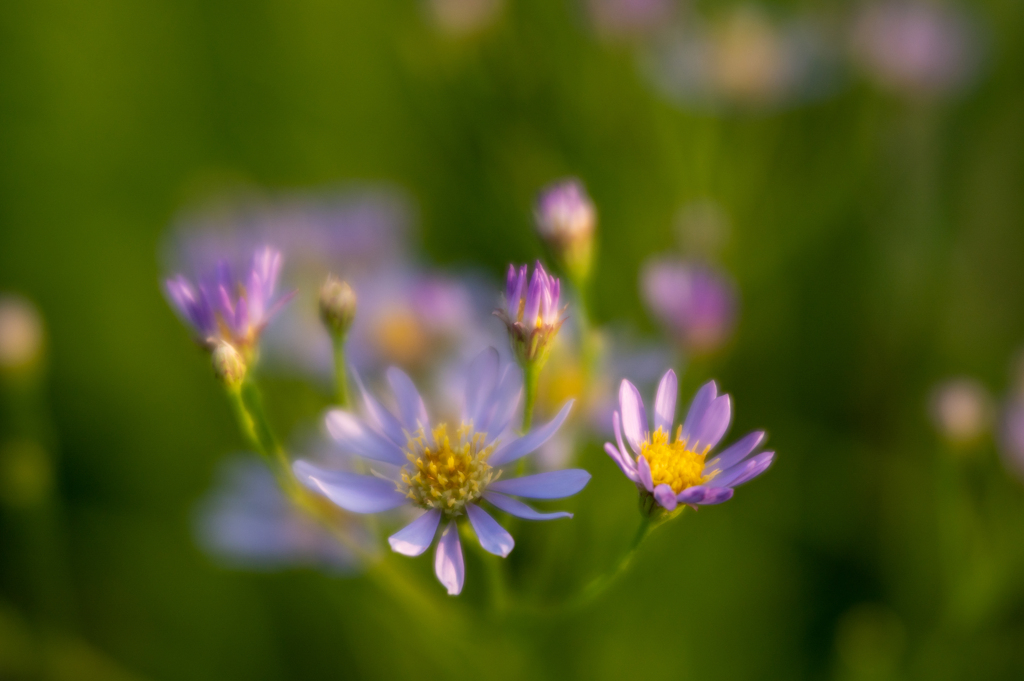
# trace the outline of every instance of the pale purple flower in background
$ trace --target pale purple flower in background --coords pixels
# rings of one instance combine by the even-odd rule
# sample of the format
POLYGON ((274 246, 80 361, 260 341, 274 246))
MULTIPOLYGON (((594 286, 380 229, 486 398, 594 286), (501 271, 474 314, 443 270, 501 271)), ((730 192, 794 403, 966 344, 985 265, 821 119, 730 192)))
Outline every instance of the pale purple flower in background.
POLYGON ((657 257, 645 263, 641 275, 641 294, 647 306, 662 325, 691 353, 705 353, 714 351, 730 338, 736 322, 738 305, 736 287, 726 274, 705 264, 667 257, 657 257))
POLYGON ((1017 395, 1004 406, 1000 426, 1000 448, 1004 464, 1009 471, 1024 482, 1024 399, 1017 395))
POLYGON ((500 18, 505 0, 424 0, 424 5, 428 20, 441 32, 455 38, 468 36, 481 32, 496 23, 500 18))
POLYGON ((342 450, 371 460, 384 469, 371 476, 325 469, 301 460, 293 465, 298 479, 342 508, 355 513, 376 513, 404 506, 419 507, 426 512, 388 539, 393 551, 411 556, 423 554, 430 546, 443 520, 444 526, 435 554, 435 574, 452 596, 461 592, 464 581, 464 563, 456 521, 465 514, 485 551, 504 557, 514 548, 514 539, 479 503, 485 501, 500 510, 524 519, 541 520, 572 516, 568 512, 542 513, 513 498, 558 499, 578 493, 591 478, 588 472, 576 469, 555 471, 520 477, 507 477, 509 466, 551 439, 568 415, 573 402, 569 401, 552 421, 519 437, 508 431, 523 391, 518 369, 511 363, 501 368, 497 351, 491 348, 478 355, 466 371, 465 394, 460 427, 451 429, 443 423, 433 428, 422 399, 410 378, 395 367, 386 372, 397 406, 397 416, 383 406, 360 384, 366 415, 365 419, 345 410, 334 410, 327 415, 327 428, 342 450))
POLYGON ((597 212, 581 181, 574 177, 550 185, 541 191, 535 207, 535 220, 538 232, 551 249, 557 259, 564 268, 570 279, 581 286, 589 276, 592 267, 594 235, 597 221, 597 212))
POLYGON ((34 365, 42 354, 45 337, 43 321, 36 307, 28 300, 18 295, 6 293, 0 295, 0 370, 17 370, 34 365))
POLYGON ((688 108, 709 109, 740 107, 750 109, 770 109, 823 96, 835 89, 838 57, 822 24, 809 16, 787 21, 772 20, 758 7, 745 4, 711 21, 693 15, 679 26, 667 29, 648 44, 644 60, 645 70, 657 89, 672 100, 688 108))
POLYGON ((546 272, 541 262, 537 260, 531 277, 527 264, 517 268, 510 264, 508 271, 504 309, 495 310, 495 314, 503 321, 507 328, 513 353, 522 366, 544 357, 565 319, 564 315, 565 309, 560 302, 560 281, 546 272))
POLYGON ((256 251, 244 275, 238 278, 227 260, 219 260, 213 270, 202 273, 194 284, 183 275, 178 275, 166 281, 166 289, 172 305, 185 322, 192 327, 199 341, 210 350, 220 341, 228 343, 243 353, 254 348, 263 330, 272 318, 293 295, 277 296, 276 291, 282 260, 280 251, 265 245, 256 251))
POLYGON ((852 23, 850 42, 855 61, 882 86, 893 91, 916 95, 932 95, 950 92, 964 86, 978 70, 980 53, 978 37, 965 16, 954 8, 936 3, 916 0, 894 0, 864 5, 852 23))
POLYGON ((931 393, 929 401, 929 412, 933 425, 944 438, 955 444, 962 444, 976 440, 988 431, 992 421, 992 400, 984 386, 974 379, 961 377, 947 380, 936 386, 931 393))
MULTIPOLYGON (((347 572, 359 569, 360 562, 356 555, 319 522, 296 506, 281 490, 274 476, 262 461, 249 457, 239 457, 226 460, 220 468, 217 484, 199 503, 195 517, 195 531, 201 547, 214 558, 232 567, 269 570, 297 567, 321 567, 336 571, 347 572)), ((371 540, 365 528, 355 517, 346 517, 338 511, 339 529, 368 550, 371 540)))
POLYGON ((671 0, 586 0, 586 9, 597 32, 606 37, 623 37, 640 36, 655 30, 664 25, 666 21, 670 20, 675 12, 675 2, 671 0))
POLYGON ((605 450, 638 489, 667 511, 674 511, 679 503, 693 506, 721 503, 731 498, 736 487, 757 477, 769 467, 774 459, 774 452, 764 451, 755 454, 765 437, 764 431, 752 432, 709 460, 706 460, 728 429, 731 419, 731 403, 729 395, 718 395, 715 381, 708 382, 696 394, 685 419, 672 436, 678 388, 675 372, 669 369, 659 384, 654 402, 653 427, 651 431, 640 393, 631 382, 623 379, 619 394, 619 411, 614 414, 615 443, 605 443, 605 450))

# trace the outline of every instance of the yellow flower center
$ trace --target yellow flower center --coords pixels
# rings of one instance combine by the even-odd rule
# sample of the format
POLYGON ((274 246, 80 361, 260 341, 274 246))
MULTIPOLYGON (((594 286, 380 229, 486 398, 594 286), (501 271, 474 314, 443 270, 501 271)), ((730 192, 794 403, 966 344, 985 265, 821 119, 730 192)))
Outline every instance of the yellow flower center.
POLYGON ((472 425, 463 424, 456 433, 456 443, 450 440, 445 423, 433 429, 434 445, 429 446, 421 430, 415 438, 410 438, 407 447, 407 457, 410 463, 402 467, 400 489, 414 504, 427 509, 439 509, 449 516, 457 516, 463 513, 466 504, 479 498, 494 476, 492 468, 486 461, 494 449, 494 444, 484 447, 485 434, 473 431, 472 425))
POLYGON ((675 441, 670 444, 668 435, 659 427, 651 436, 650 440, 641 444, 641 452, 650 466, 653 483, 655 487, 661 484, 668 484, 676 495, 688 487, 702 484, 712 477, 705 478, 702 474, 705 464, 705 458, 711 447, 706 447, 699 453, 688 448, 688 441, 682 438, 682 429, 680 425, 676 432, 675 441))

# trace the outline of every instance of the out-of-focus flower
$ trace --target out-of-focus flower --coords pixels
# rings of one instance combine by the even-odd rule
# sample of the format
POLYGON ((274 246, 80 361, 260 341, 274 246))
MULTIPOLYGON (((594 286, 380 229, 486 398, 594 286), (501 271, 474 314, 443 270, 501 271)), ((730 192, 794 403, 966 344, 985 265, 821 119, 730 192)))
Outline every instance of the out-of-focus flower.
POLYGON ((584 282, 589 275, 592 263, 594 233, 597 220, 596 210, 583 185, 578 179, 573 178, 556 183, 544 189, 539 196, 535 209, 535 217, 538 231, 568 272, 573 282, 584 282))
POLYGON ((250 354, 255 348, 261 333, 271 319, 294 294, 276 297, 277 282, 282 260, 281 252, 267 246, 257 250, 244 277, 236 278, 227 260, 220 260, 213 271, 202 273, 196 286, 181 274, 166 281, 166 288, 173 306, 186 323, 192 327, 201 343, 212 351, 221 341, 230 344, 244 354, 250 354))
POLYGON ((546 272, 538 260, 530 278, 527 264, 518 269, 511 264, 508 269, 505 308, 494 312, 506 325, 515 357, 521 366, 525 367, 536 362, 543 362, 554 338, 563 324, 565 308, 560 307, 560 281, 546 272))
POLYGON ((686 349, 695 353, 712 352, 729 339, 736 323, 737 297, 735 286, 725 274, 712 268, 708 265, 659 256, 645 264, 641 276, 641 292, 648 307, 655 316, 686 349))
POLYGON ((892 0, 864 5, 852 24, 851 47, 855 61, 884 88, 913 95, 932 95, 950 92, 964 86, 977 71, 979 56, 978 40, 965 16, 953 8, 936 3, 917 0, 892 0))
POLYGON ((16 370, 34 365, 41 354, 44 336, 43 323, 34 305, 22 297, 11 294, 1 294, 0 299, 0 370, 16 370))
POLYGON ((678 387, 675 372, 670 369, 664 375, 658 387, 654 403, 654 431, 649 430, 647 416, 639 391, 627 379, 622 381, 619 396, 620 411, 614 414, 614 427, 617 444, 605 443, 605 450, 628 478, 636 484, 645 502, 642 506, 649 514, 654 512, 655 503, 667 511, 674 511, 679 504, 704 505, 720 503, 732 498, 734 488, 762 474, 774 460, 774 452, 766 451, 754 454, 764 439, 764 431, 752 432, 710 460, 705 459, 724 435, 731 421, 731 403, 728 395, 718 395, 715 381, 708 382, 697 392, 684 422, 675 432, 675 439, 671 440, 678 387), (629 451, 624 443, 623 436, 629 444, 629 451))
POLYGON ((532 452, 553 436, 566 418, 573 403, 567 403, 552 421, 518 438, 507 431, 522 392, 518 371, 511 364, 500 369, 498 352, 488 348, 468 366, 461 426, 451 431, 445 423, 432 427, 422 399, 410 378, 394 367, 387 374, 399 410, 396 417, 360 386, 367 416, 364 420, 345 410, 333 410, 327 417, 327 428, 343 450, 385 465, 387 470, 374 476, 327 470, 301 460, 293 465, 297 477, 312 490, 318 491, 342 508, 355 513, 377 513, 409 504, 427 511, 388 539, 394 551, 413 557, 428 550, 443 519, 446 523, 435 553, 435 574, 451 595, 460 594, 464 580, 464 562, 455 521, 465 514, 484 549, 493 554, 506 557, 514 546, 514 539, 478 504, 482 500, 517 517, 534 520, 572 517, 567 513, 540 513, 512 497, 551 499, 567 497, 580 491, 590 479, 589 473, 575 468, 515 478, 504 477, 509 465, 532 452))
POLYGON ((932 392, 929 403, 929 411, 933 424, 943 437, 956 444, 970 443, 981 436, 990 428, 992 417, 992 401, 988 393, 980 383, 970 378, 957 378, 942 382, 932 392))
MULTIPOLYGON (((359 568, 358 556, 317 520, 298 506, 282 492, 271 471, 260 461, 245 456, 228 460, 223 464, 216 487, 199 503, 196 516, 196 533, 202 547, 213 556, 230 565, 252 569, 279 569, 291 567, 323 567, 339 571, 349 571, 359 568)), ((347 517, 335 507, 325 504, 324 513, 333 514, 339 531, 345 532, 351 541, 368 547, 369 536, 354 517, 347 517)), ((309 497, 312 502, 319 503, 322 497, 309 497)))
POLYGON ((671 98, 684 105, 713 108, 725 105, 758 108, 771 108, 821 95, 830 89, 834 81, 835 57, 823 30, 811 20, 803 19, 787 23, 773 22, 760 10, 751 6, 741 6, 715 21, 707 22, 695 19, 684 24, 684 28, 666 31, 651 43, 647 60, 649 72, 656 86, 671 98))
POLYGON ((348 283, 329 274, 320 289, 319 306, 321 319, 333 335, 343 337, 347 332, 356 314, 357 302, 357 296, 348 283))
POLYGON ((1018 395, 1011 399, 1003 409, 1000 426, 1000 448, 1004 463, 1011 472, 1024 481, 1024 398, 1018 395))
POLYGON ((244 381, 247 371, 247 365, 245 360, 239 352, 229 342, 219 340, 214 348, 211 356, 214 373, 217 379, 232 389, 238 389, 244 381))
POLYGON ((590 17, 598 33, 607 37, 622 37, 641 36, 659 28, 672 17, 675 7, 673 0, 587 0, 586 6, 590 17))
POLYGON ((429 20, 442 32, 455 37, 467 36, 485 29, 497 21, 500 15, 504 3, 503 0, 425 0, 425 7, 429 20))

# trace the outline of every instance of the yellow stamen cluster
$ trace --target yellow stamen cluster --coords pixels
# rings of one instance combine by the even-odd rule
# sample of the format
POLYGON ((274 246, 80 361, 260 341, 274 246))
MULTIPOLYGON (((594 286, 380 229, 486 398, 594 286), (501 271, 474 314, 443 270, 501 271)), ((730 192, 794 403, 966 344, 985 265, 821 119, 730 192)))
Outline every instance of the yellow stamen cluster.
POLYGON ((699 453, 688 448, 688 440, 682 438, 682 426, 676 430, 675 442, 670 443, 668 434, 659 428, 652 434, 650 440, 641 444, 641 452, 650 466, 653 483, 655 487, 661 484, 668 484, 676 495, 688 487, 702 484, 708 480, 702 476, 705 463, 705 458, 711 447, 705 447, 699 453))
POLYGON ((441 424, 433 430, 434 445, 428 445, 422 431, 407 444, 407 458, 411 462, 402 468, 400 489, 414 504, 427 509, 441 509, 446 515, 454 517, 462 514, 466 504, 479 498, 495 476, 487 460, 494 449, 494 445, 484 446, 485 434, 474 432, 471 425, 464 424, 457 430, 454 444, 449 438, 446 424, 441 424))

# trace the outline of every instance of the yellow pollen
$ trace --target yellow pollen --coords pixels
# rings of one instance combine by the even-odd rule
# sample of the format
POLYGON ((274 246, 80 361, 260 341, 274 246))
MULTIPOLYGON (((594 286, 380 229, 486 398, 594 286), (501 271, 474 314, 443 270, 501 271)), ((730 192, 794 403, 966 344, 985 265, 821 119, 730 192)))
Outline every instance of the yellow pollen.
POLYGON ((706 447, 699 453, 688 448, 688 441, 682 438, 682 426, 676 430, 675 442, 670 443, 668 435, 660 427, 652 434, 649 441, 642 443, 641 452, 650 466, 653 483, 655 487, 660 484, 668 484, 676 494, 689 487, 702 484, 709 479, 702 476, 706 456, 711 447, 706 447))
POLYGON ((480 497, 482 491, 495 476, 487 459, 494 449, 494 445, 484 446, 486 434, 473 431, 472 425, 463 424, 456 432, 454 441, 449 437, 446 424, 442 424, 433 429, 433 444, 429 444, 422 429, 406 444, 406 455, 410 463, 402 468, 399 490, 415 504, 427 509, 440 509, 452 517, 463 514, 465 505, 480 497))

